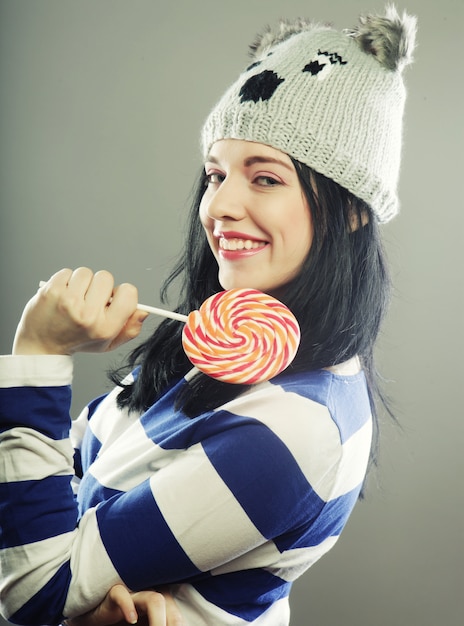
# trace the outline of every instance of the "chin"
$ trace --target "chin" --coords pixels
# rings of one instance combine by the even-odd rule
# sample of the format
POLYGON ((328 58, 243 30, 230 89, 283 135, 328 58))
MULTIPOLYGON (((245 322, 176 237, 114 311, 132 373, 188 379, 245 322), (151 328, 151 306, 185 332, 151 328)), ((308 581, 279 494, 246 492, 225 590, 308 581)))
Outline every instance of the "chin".
POLYGON ((220 281, 221 287, 225 290, 238 289, 254 289, 278 298, 279 292, 282 292, 282 287, 271 286, 261 283, 257 281, 246 280, 240 281, 220 281))

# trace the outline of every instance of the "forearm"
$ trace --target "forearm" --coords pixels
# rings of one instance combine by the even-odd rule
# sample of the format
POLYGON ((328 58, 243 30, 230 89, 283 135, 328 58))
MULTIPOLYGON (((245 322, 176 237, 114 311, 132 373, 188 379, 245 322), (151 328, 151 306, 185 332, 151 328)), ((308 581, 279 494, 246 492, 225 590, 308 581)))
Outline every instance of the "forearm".
POLYGON ((2 612, 9 618, 37 593, 45 598, 49 593, 54 599, 49 604, 49 617, 52 624, 66 595, 65 584, 60 583, 61 591, 57 593, 56 582, 69 579, 69 558, 72 547, 72 535, 77 523, 77 510, 70 484, 73 473, 73 451, 68 437, 70 425, 69 408, 71 397, 70 387, 72 368, 69 357, 1 357, 0 362, 0 476, 0 523, 2 540, 0 548, 2 612))

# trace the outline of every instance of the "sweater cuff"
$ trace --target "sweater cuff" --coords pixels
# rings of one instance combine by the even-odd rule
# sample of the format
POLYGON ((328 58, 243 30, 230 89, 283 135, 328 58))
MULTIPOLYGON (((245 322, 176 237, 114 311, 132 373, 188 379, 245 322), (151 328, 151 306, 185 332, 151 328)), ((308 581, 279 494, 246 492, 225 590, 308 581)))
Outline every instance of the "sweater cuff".
POLYGON ((72 357, 64 355, 7 355, 5 356, 0 356, 0 387, 6 388, 13 387, 53 387, 70 385, 72 381, 73 367, 72 357))

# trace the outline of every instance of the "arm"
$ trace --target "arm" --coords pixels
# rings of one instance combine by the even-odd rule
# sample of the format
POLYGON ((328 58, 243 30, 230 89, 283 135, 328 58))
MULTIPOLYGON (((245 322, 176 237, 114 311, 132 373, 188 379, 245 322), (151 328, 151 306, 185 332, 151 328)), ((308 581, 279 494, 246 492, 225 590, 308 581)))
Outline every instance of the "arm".
POLYGON ((68 438, 70 422, 69 418, 71 371, 70 355, 77 351, 107 351, 136 336, 146 315, 136 311, 137 290, 128 284, 115 287, 112 276, 106 272, 93 273, 84 268, 75 271, 61 270, 28 303, 19 324, 13 347, 13 357, 4 357, 0 417, 0 540, 2 578, 1 609, 9 616, 11 607, 19 607, 40 581, 52 587, 52 599, 45 619, 52 621, 60 619, 60 608, 65 598, 64 591, 55 592, 54 587, 69 579, 69 559, 73 544, 77 521, 77 508, 69 486, 72 475, 73 451, 68 438), (49 566, 37 570, 26 562, 31 556, 33 561, 46 559, 49 566), (44 509, 44 503, 52 493, 54 502, 44 509), (16 580, 24 577, 23 587, 16 590, 16 580), (23 546, 32 553, 21 558, 23 546))
MULTIPOLYGON (((280 533, 292 522, 295 502, 303 509, 308 501, 307 486, 302 480, 295 480, 289 492, 288 476, 295 464, 282 442, 265 426, 254 420, 220 411, 194 428, 197 438, 188 449, 174 452, 174 458, 135 487, 115 495, 84 514, 76 527, 78 518, 65 465, 66 456, 59 451, 68 444, 61 433, 67 428, 56 418, 56 432, 41 433, 37 430, 43 420, 43 405, 39 407, 39 398, 44 392, 43 388, 24 388, 23 393, 32 395, 39 408, 21 416, 19 406, 15 415, 10 414, 12 423, 22 423, 19 441, 29 457, 18 469, 16 480, 27 483, 28 476, 34 482, 27 485, 28 493, 41 512, 32 507, 26 509, 21 520, 16 516, 17 525, 28 529, 30 540, 18 542, 13 523, 10 537, 5 533, 6 548, 0 552, 2 562, 2 599, 5 615, 23 624, 57 623, 63 616, 78 616, 101 603, 111 586, 123 581, 130 589, 146 589, 176 582, 203 580, 207 586, 212 569, 219 584, 221 573, 276 563, 280 557, 280 549, 267 539, 280 533), (44 470, 55 471, 37 482, 34 456, 45 459, 44 470), (63 482, 58 498, 49 481, 58 481, 61 474, 63 482), (264 551, 254 560, 246 555, 260 546, 264 551)), ((17 491, 6 486, 5 499, 9 511, 19 512, 22 504, 17 491)), ((256 582, 231 594, 246 594, 245 603, 261 591, 256 582)), ((201 595, 214 604, 218 601, 201 588, 201 595)), ((6 452, 5 458, 19 455, 17 446, 6 452)), ((283 408, 270 396, 269 403, 279 411, 283 408)), ((0 408, 0 413, 10 405, 7 398, 0 408)), ((8 525, 9 517, 0 515, 2 524, 8 525)), ((262 579, 268 584, 269 574, 263 571, 262 579)), ((72 450, 70 444, 67 464, 71 462, 72 450)), ((146 441, 145 431, 139 430, 141 438, 146 441)), ((62 393, 62 387, 47 390, 62 393)), ((286 586, 279 577, 275 584, 286 586)), ((4 433, 14 433, 14 427, 4 433)))

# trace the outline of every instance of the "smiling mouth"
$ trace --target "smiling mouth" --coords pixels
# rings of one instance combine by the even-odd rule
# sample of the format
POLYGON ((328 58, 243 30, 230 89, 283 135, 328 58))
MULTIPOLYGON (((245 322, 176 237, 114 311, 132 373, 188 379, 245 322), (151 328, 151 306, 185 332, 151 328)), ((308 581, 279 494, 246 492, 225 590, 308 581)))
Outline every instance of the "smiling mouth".
POLYGON ((242 251, 257 250, 263 248, 268 244, 264 241, 259 241, 247 239, 233 238, 227 239, 222 236, 219 240, 219 249, 226 251, 242 251))

